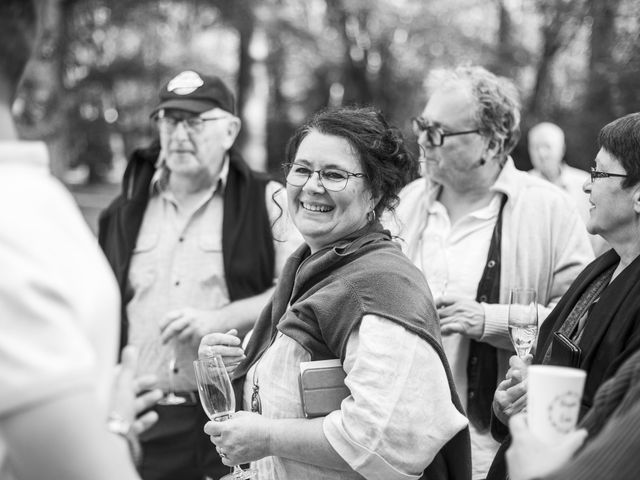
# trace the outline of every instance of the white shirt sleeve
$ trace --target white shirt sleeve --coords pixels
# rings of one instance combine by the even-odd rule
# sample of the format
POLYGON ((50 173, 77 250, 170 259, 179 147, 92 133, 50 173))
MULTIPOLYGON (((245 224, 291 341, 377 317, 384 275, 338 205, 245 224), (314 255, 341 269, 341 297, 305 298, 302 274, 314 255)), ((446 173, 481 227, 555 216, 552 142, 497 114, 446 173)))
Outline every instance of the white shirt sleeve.
POLYGON ((444 367, 435 350, 420 337, 394 322, 372 315, 365 315, 357 332, 353 332, 348 341, 344 366, 347 375, 345 382, 352 394, 342 402, 341 409, 326 416, 323 424, 325 436, 336 452, 355 470, 367 479, 393 480, 398 479, 418 479, 437 453, 453 436, 467 425, 467 419, 453 405, 444 367))
POLYGON ((276 279, 278 278, 287 259, 304 241, 301 235, 294 225, 289 216, 286 189, 279 183, 274 181, 270 181, 265 189, 266 203, 269 217, 272 227, 272 231, 274 239, 275 261, 275 271, 276 279))

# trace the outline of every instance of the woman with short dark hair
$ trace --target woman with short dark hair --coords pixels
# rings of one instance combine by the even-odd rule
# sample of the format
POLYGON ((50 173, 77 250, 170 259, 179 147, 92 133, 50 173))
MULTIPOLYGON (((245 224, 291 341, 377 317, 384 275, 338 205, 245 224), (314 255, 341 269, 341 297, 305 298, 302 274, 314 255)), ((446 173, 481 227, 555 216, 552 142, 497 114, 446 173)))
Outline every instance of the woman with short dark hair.
MULTIPOLYGON (((575 367, 585 370, 587 374, 580 414, 581 419, 594 405, 595 392, 631 355, 640 350, 640 113, 633 113, 609 123, 600 132, 598 139, 599 150, 590 177, 583 186, 591 204, 590 217, 587 223, 588 233, 601 235, 613 248, 595 260, 582 271, 548 317, 541 328, 533 363, 575 367)), ((526 383, 520 380, 526 376, 527 364, 514 357, 506 379, 500 383, 494 398, 494 411, 504 424, 525 405, 526 383)), ((493 480, 507 477, 504 459, 505 442, 498 453, 487 478, 493 480)), ((596 433, 596 429, 590 429, 589 435, 596 433)))

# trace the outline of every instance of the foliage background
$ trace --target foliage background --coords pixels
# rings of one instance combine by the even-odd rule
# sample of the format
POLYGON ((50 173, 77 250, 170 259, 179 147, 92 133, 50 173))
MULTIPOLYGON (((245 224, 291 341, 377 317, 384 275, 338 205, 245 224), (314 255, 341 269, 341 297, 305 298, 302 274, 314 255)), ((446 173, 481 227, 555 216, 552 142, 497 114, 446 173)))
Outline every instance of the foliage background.
POLYGON ((524 136, 514 154, 518 167, 529 169, 525 131, 540 120, 556 121, 567 133, 567 162, 586 169, 595 155, 597 131, 606 123, 623 114, 640 110, 640 2, 631 0, 143 0, 40 0, 42 33, 36 59, 30 64, 14 109, 23 137, 45 139, 50 147, 53 173, 69 182, 118 182, 130 150, 148 143, 155 134, 148 117, 161 84, 180 70, 191 68, 223 77, 236 92, 243 129, 239 143, 253 168, 277 172, 288 136, 309 114, 328 105, 374 104, 409 136, 409 119, 422 110, 425 100, 422 84, 429 70, 463 63, 479 64, 514 80, 522 92, 524 136))

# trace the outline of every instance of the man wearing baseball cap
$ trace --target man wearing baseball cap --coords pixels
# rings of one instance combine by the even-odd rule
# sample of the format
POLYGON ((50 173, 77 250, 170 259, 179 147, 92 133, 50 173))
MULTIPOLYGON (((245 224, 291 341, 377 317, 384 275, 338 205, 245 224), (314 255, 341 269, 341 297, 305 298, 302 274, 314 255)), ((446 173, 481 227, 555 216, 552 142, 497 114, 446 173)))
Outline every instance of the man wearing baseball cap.
POLYGON ((192 364, 202 335, 217 332, 228 334, 230 355, 241 355, 240 339, 249 330, 271 294, 273 285, 287 257, 299 244, 300 238, 287 217, 285 191, 281 185, 250 169, 233 146, 242 124, 235 113, 234 96, 220 78, 189 70, 175 75, 161 89, 158 103, 151 114, 158 126, 159 142, 148 148, 134 151, 124 175, 122 192, 102 214, 99 223, 99 241, 118 279, 122 298, 121 349, 127 344, 139 346, 139 372, 154 372, 160 379, 160 386, 167 395, 158 407, 159 421, 141 440, 144 454, 141 474, 145 480, 218 478, 229 471, 221 462, 202 427, 207 419, 199 404, 192 364))

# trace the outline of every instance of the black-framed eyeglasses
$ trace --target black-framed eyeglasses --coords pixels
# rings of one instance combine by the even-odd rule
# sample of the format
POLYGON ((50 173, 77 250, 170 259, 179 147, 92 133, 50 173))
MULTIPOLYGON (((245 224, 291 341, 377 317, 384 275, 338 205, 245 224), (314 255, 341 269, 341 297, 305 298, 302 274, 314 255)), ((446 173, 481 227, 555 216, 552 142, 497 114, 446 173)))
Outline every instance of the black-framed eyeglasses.
POLYGON ((422 117, 415 117, 411 119, 414 134, 418 137, 424 133, 426 134, 426 138, 431 147, 439 147, 443 145, 445 137, 469 134, 479 134, 481 130, 477 129, 454 132, 447 132, 440 127, 430 124, 427 120, 422 117))
POLYGON ((596 168, 594 167, 590 167, 590 176, 592 184, 597 178, 619 177, 623 178, 627 178, 628 176, 629 175, 623 174, 619 174, 600 171, 596 170, 596 168))
POLYGON ((341 191, 345 189, 350 177, 362 178, 366 178, 365 173, 355 173, 336 168, 321 169, 315 170, 306 165, 294 162, 292 163, 284 163, 283 165, 285 176, 285 180, 287 184, 297 187, 303 187, 314 173, 317 173, 321 184, 325 190, 335 192, 341 191))
POLYGON ((155 119, 159 126, 169 132, 174 131, 181 122, 188 133, 200 133, 203 131, 205 122, 216 121, 231 118, 227 115, 207 118, 208 117, 192 116, 181 117, 170 115, 166 115, 161 112, 155 119))

